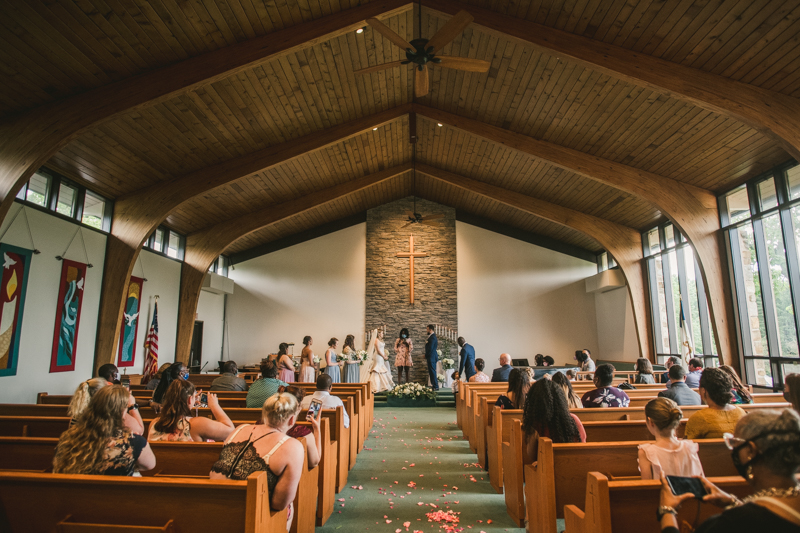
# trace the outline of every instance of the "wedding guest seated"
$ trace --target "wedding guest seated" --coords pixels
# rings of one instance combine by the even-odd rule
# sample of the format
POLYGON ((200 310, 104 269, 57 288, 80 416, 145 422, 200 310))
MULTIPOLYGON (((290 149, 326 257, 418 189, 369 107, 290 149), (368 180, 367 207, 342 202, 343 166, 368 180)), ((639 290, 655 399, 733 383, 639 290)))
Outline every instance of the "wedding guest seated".
POLYGON ((164 363, 158 370, 155 376, 148 381, 146 385, 146 390, 155 390, 160 382, 164 372, 172 365, 169 363, 164 363))
POLYGON ((647 430, 655 437, 655 442, 639 445, 638 460, 642 479, 660 479, 661 475, 680 476, 686 477, 703 475, 703 469, 698 455, 699 445, 689 440, 678 439, 676 431, 683 414, 677 403, 667 398, 658 398, 648 402, 645 408, 647 430))
POLYGON ((477 358, 475 361, 476 374, 469 378, 469 382, 474 383, 486 383, 491 381, 491 378, 486 374, 482 371, 485 367, 485 361, 481 358, 477 358))
POLYGON ((174 380, 188 380, 189 372, 185 365, 181 362, 175 362, 163 373, 160 381, 153 394, 150 404, 156 414, 160 411, 163 399, 166 392, 174 380))
POLYGON ((571 369, 567 369, 569 370, 566 370, 565 374, 569 381, 575 381, 576 379, 576 374, 575 370, 571 369))
MULTIPOLYGON (((67 410, 67 414, 71 417, 70 426, 75 425, 80 417, 85 411, 95 393, 104 388, 112 384, 103 378, 92 378, 80 384, 73 395, 67 410)), ((128 408, 123 417, 124 426, 130 429, 133 434, 142 435, 144 431, 144 425, 138 410, 138 405, 134 397, 130 394, 128 408)))
POLYGON ((665 364, 666 370, 661 376, 661 382, 666 384, 667 388, 669 388, 671 384, 669 374, 669 369, 674 365, 680 366, 681 360, 676 356, 670 356, 667 360, 665 364))
POLYGON ((699 383, 703 372, 703 363, 701 359, 697 358, 691 358, 688 363, 689 371, 686 378, 686 383, 688 387, 693 389, 699 387, 699 383))
POLYGON ((495 404, 503 409, 521 409, 524 404, 527 393, 534 381, 532 368, 513 368, 509 374, 508 387, 506 394, 500 395, 495 404))
POLYGON ((680 364, 673 364, 668 371, 671 384, 669 388, 664 391, 659 392, 657 396, 671 399, 681 406, 702 405, 702 400, 699 394, 691 389, 685 384, 686 376, 686 371, 680 364))
POLYGON ((637 358, 636 369, 637 375, 635 379, 635 384, 655 384, 655 381, 653 373, 653 368, 651 362, 645 358, 637 358))
POLYGON ((522 427, 526 438, 525 448, 528 460, 534 463, 537 459, 538 447, 538 440, 539 436, 551 438, 555 443, 586 442, 586 435, 584 427, 578 417, 570 413, 567 401, 559 386, 551 380, 541 379, 532 385, 526 397, 523 410, 522 427))
POLYGON ((555 383, 559 385, 563 391, 567 400, 570 409, 583 408, 580 398, 575 392, 568 377, 563 372, 555 372, 550 379, 555 383))
POLYGON ((220 442, 225 440, 235 428, 228 416, 219 405, 217 397, 214 393, 208 393, 208 403, 215 420, 200 416, 192 417, 191 409, 199 404, 199 393, 191 382, 180 380, 176 380, 171 384, 164 397, 160 415, 150 425, 148 436, 148 441, 152 442, 161 441, 195 442, 216 441, 220 442))
POLYGON ((555 361, 554 360, 551 356, 547 355, 548 356, 545 356, 543 360, 544 366, 553 366, 555 365, 555 361))
MULTIPOLYGON (((316 391, 310 396, 305 396, 302 401, 301 406, 302 409, 308 409, 313 399, 321 400, 323 409, 335 409, 340 406, 344 407, 342 400, 338 397, 330 394, 333 382, 331 377, 326 374, 322 374, 317 378, 316 385, 316 391)), ((344 425, 348 429, 350 420, 346 409, 344 409, 344 425)))
POLYGON ((616 387, 611 386, 614 378, 615 367, 610 364, 603 364, 596 367, 593 381, 596 389, 587 392, 582 396, 581 401, 585 408, 610 407, 628 407, 630 402, 628 395, 623 391, 616 387))
POLYGON ((685 437, 691 439, 721 438, 723 434, 733 432, 736 424, 746 413, 741 408, 730 403, 732 399, 731 391, 733 384, 728 374, 717 368, 709 368, 702 372, 699 385, 699 392, 703 401, 708 407, 693 414, 688 420, 685 431, 685 437))
POLYGON ((260 368, 261 374, 261 378, 250 385, 246 399, 246 408, 258 408, 262 407, 267 399, 278 393, 279 388, 288 386, 288 383, 277 379, 278 373, 278 363, 268 359, 262 360, 260 368))
POLYGON ((791 403, 794 410, 800 414, 800 374, 794 373, 786 375, 785 379, 783 396, 786 401, 791 403))
POLYGON ((221 479, 244 480, 252 473, 262 471, 267 472, 267 485, 271 509, 278 511, 289 508, 286 529, 290 528, 293 516, 293 503, 302 472, 304 455, 302 444, 285 433, 294 425, 300 411, 295 396, 287 393, 277 393, 269 397, 262 406, 262 424, 246 424, 238 427, 227 439, 217 462, 211 467, 210 479, 221 479))
MULTIPOLYGON (((698 526, 697 533, 800 532, 800 488, 796 476, 800 463, 800 419, 795 411, 787 409, 783 411, 766 410, 749 413, 738 421, 733 435, 727 434, 724 442, 731 451, 732 461, 737 470, 752 488, 753 494, 742 500, 723 491, 705 478, 700 478, 708 493, 703 497, 703 501, 724 509, 722 513, 708 519, 698 526)), ((679 533, 679 526, 676 513, 682 502, 695 497, 690 493, 675 496, 663 477, 660 504, 657 513, 662 533, 679 533)))
POLYGON ((56 448, 53 466, 53 473, 132 476, 137 471, 146 471, 155 467, 156 459, 149 445, 144 437, 132 433, 123 423, 123 416, 128 409, 130 393, 122 386, 114 385, 101 388, 92 397, 89 404, 76 423, 62 434, 56 448))
POLYGON ((544 366, 544 355, 542 354, 536 354, 534 358, 535 366, 544 366))
POLYGON ((735 370, 730 365, 720 365, 718 368, 724 371, 730 377, 734 387, 730 390, 733 397, 732 404, 751 404, 755 402, 748 388, 743 384, 735 370))
POLYGON ((511 358, 510 354, 504 353, 500 355, 499 360, 500 367, 495 369, 494 370, 492 375, 491 382, 507 382, 509 378, 509 375, 512 369, 511 362, 511 358))
POLYGON ((596 368, 596 363, 592 360, 590 351, 587 349, 584 349, 576 351, 575 358, 578 362, 580 366, 581 371, 586 372, 593 372, 596 368))
POLYGON ((111 363, 102 365, 98 370, 98 374, 97 377, 100 377, 113 384, 119 384, 119 374, 117 366, 111 363))
POLYGON ((210 390, 213 392, 222 391, 247 391, 247 384, 243 378, 238 377, 238 365, 233 361, 226 361, 222 368, 223 373, 220 377, 213 380, 210 390))
MULTIPOLYGON (((308 467, 313 468, 318 465, 321 459, 321 449, 320 422, 318 417, 309 417, 307 416, 305 420, 309 423, 311 427, 304 425, 298 425, 296 420, 294 425, 285 433, 292 438, 298 438, 303 437, 306 439, 308 454, 308 467)), ((305 390, 295 386, 291 385, 280 391, 294 395, 297 400, 299 405, 306 395, 305 390)), ((297 408, 301 411, 301 407, 297 408)))

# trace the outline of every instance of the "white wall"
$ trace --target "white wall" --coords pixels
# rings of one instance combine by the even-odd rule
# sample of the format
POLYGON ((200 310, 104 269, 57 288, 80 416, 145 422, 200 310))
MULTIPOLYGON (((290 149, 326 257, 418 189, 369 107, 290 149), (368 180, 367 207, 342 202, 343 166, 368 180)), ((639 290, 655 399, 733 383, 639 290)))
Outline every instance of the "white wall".
POLYGON ((499 366, 497 360, 500 353, 506 352, 517 358, 528 358, 531 364, 536 353, 552 356, 558 365, 571 362, 576 349, 589 348, 594 354, 598 347, 597 325, 594 296, 586 293, 584 279, 597 273, 595 264, 488 231, 468 224, 457 222, 458 290, 459 331, 475 348, 476 356, 484 359, 489 370, 499 366))
POLYGON ((227 316, 230 338, 230 353, 226 350, 226 356, 240 364, 257 362, 268 354, 276 352, 280 342, 295 342, 294 354, 299 355, 305 334, 314 337, 314 352, 323 355, 329 338, 336 337, 343 341, 347 334, 355 335, 357 348, 364 343, 366 254, 366 224, 360 224, 352 227, 238 264, 229 274, 236 284, 233 295, 228 295, 227 316))
POLYGON ((197 320, 203 321, 203 334, 201 366, 206 363, 204 372, 215 371, 218 367, 218 362, 221 358, 221 349, 223 341, 224 295, 204 290, 201 290, 197 310, 197 320))
POLYGON ((598 359, 635 362, 639 355, 638 345, 631 303, 627 286, 601 293, 595 293, 595 302, 597 319, 598 349, 597 355, 593 351, 593 358, 598 359))
MULTIPOLYGON (((87 270, 78 336, 75 371, 53 373, 49 372, 56 311, 56 303, 62 263, 54 258, 63 252, 79 225, 31 208, 25 208, 35 244, 42 254, 33 255, 27 288, 20 344, 20 353, 16 376, 0 376, 0 403, 35 403, 37 392, 47 392, 51 394, 72 394, 79 383, 92 375, 106 241, 106 235, 86 228, 82 229, 89 261, 94 267, 87 270)), ((159 359, 161 363, 174 361, 180 276, 180 263, 144 250, 134 270, 134 275, 147 277, 143 290, 135 366, 127 368, 127 373, 141 373, 144 360, 143 346, 152 315, 152 295, 159 294, 159 359)), ((4 243, 31 249, 22 214, 3 238, 4 243)), ((83 249, 77 236, 66 255, 67 259, 84 262, 83 249)), ((22 206, 16 202, 0 228, 0 233, 6 229, 22 206)))
MULTIPOLYGON (((57 300, 62 264, 54 256, 61 255, 79 226, 31 208, 25 208, 35 246, 42 252, 32 257, 27 287, 16 376, 0 376, 0 403, 35 403, 37 393, 71 394, 80 382, 90 376, 93 369, 95 340, 106 243, 105 235, 89 229, 82 229, 89 261, 94 267, 87 270, 78 335, 75 371, 53 373, 49 372, 56 313, 57 300)), ((21 213, 3 239, 4 243, 28 249, 32 249, 22 213, 21 213)), ((76 238, 66 255, 67 259, 86 262, 79 237, 76 238)), ((23 205, 14 203, 0 230, 4 232, 23 205)))

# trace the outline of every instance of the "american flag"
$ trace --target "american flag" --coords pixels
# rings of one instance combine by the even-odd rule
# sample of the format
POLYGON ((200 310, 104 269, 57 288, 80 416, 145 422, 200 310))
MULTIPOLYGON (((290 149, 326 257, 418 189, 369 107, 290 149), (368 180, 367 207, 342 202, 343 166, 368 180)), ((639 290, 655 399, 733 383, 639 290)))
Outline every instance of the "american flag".
POLYGON ((146 385, 149 380, 155 376, 158 370, 158 333, 157 310, 157 300, 154 306, 153 320, 149 329, 145 344, 145 362, 143 375, 141 383, 146 385))

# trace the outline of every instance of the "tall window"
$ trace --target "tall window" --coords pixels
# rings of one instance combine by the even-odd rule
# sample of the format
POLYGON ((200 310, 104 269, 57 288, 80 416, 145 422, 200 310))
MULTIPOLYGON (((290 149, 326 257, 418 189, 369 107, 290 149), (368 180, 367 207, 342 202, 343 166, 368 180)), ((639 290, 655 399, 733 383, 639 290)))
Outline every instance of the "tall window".
POLYGON ((800 319, 794 310, 800 301, 800 271, 798 253, 800 241, 800 166, 792 162, 776 168, 719 197, 719 210, 733 273, 734 291, 738 314, 738 328, 744 356, 747 383, 770 388, 780 388, 787 373, 800 372, 800 350, 798 344, 798 330, 800 319))
POLYGON ((718 362, 716 344, 710 324, 710 320, 703 281, 691 246, 672 224, 666 223, 643 234, 643 248, 647 266, 655 349, 659 363, 664 363, 670 355, 682 356, 681 313, 682 306, 686 330, 685 334, 692 342, 696 356, 704 358, 706 366, 716 366, 718 362))

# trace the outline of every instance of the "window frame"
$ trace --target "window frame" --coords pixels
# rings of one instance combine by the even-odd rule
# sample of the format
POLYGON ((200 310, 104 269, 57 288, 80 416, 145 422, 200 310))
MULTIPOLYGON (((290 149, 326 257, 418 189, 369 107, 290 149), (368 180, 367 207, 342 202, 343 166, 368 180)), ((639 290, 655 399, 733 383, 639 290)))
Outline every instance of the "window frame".
POLYGON ((154 254, 162 256, 178 262, 183 262, 185 258, 186 236, 164 225, 159 225, 155 231, 151 234, 143 244, 143 248, 154 254), (173 257, 168 254, 170 234, 174 234, 179 238, 178 247, 178 252, 177 257, 173 257), (156 234, 159 231, 163 232, 162 243, 161 241, 162 248, 160 251, 153 248, 156 234))

